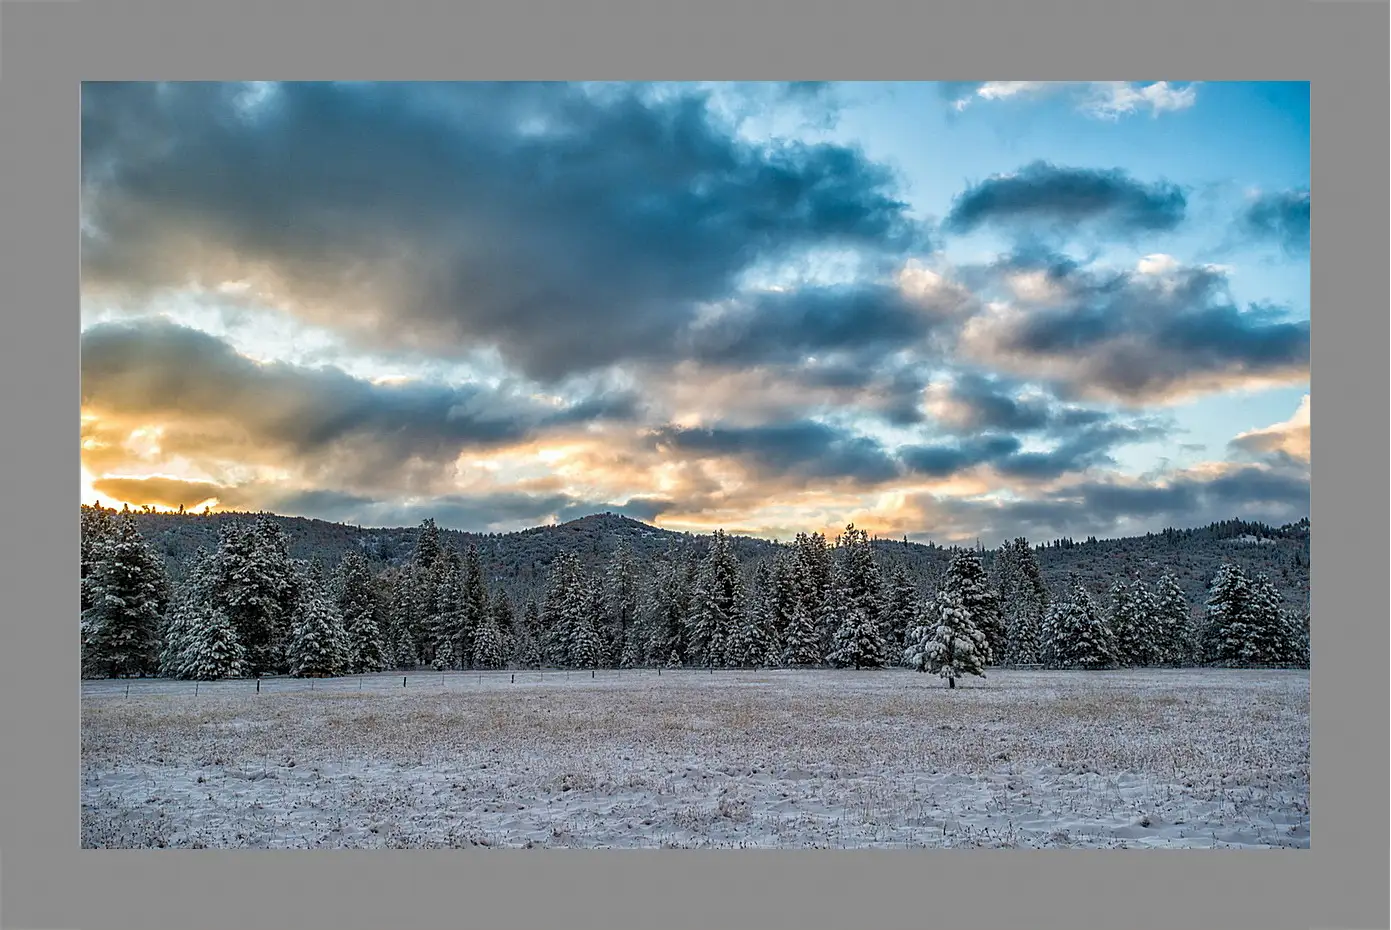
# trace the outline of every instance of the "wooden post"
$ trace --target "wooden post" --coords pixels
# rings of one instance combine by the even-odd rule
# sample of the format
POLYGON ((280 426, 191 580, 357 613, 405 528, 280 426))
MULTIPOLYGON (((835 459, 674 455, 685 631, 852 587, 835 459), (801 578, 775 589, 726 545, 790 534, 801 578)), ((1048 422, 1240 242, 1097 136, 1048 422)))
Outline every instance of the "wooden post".
POLYGON ((256 693, 260 694, 261 688, 261 679, 258 677, 256 681, 256 693))
POLYGON ((407 687, 406 686, 406 676, 403 676, 403 688, 407 687))

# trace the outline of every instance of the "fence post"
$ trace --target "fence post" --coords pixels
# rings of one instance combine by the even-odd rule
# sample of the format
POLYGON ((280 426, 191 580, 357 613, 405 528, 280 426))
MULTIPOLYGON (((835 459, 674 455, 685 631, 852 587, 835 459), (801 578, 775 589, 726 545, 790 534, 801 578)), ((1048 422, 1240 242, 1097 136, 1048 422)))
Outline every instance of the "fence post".
POLYGON ((403 676, 403 688, 407 687, 406 686, 406 676, 403 676))
POLYGON ((199 682, 195 680, 195 696, 197 696, 199 688, 199 682))
POLYGON ((125 697, 128 698, 129 696, 129 685, 128 681, 125 685, 125 697))
POLYGON ((515 673, 512 673, 511 678, 511 683, 515 683, 515 673))
POLYGON ((261 679, 258 677, 256 681, 256 693, 260 694, 261 688, 261 679))
POLYGON ((596 673, 594 669, 591 669, 591 679, 595 678, 596 673))

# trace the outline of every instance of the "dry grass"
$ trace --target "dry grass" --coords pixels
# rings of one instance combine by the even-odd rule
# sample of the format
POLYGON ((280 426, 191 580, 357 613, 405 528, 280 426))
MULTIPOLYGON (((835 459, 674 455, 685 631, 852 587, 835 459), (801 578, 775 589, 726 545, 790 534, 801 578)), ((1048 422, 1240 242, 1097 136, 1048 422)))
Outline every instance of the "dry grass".
POLYGON ((617 830, 625 845, 1018 845, 1044 837, 1051 844, 1116 845, 1116 824, 1197 806, 1213 824, 1268 820, 1272 835, 1286 807, 1307 833, 1308 673, 1149 671, 1128 673, 999 672, 949 692, 935 679, 907 672, 632 675, 512 686, 462 677, 453 687, 281 694, 217 693, 88 698, 83 705, 84 841, 89 845, 295 845, 286 828, 307 805, 322 813, 305 832, 305 845, 594 845, 617 830), (169 828, 143 805, 198 824, 169 828), (1056 832, 1018 825, 1050 818, 1070 826, 1056 832), (144 804, 133 784, 143 777, 158 804, 144 804), (527 814, 485 809, 520 802, 527 814))

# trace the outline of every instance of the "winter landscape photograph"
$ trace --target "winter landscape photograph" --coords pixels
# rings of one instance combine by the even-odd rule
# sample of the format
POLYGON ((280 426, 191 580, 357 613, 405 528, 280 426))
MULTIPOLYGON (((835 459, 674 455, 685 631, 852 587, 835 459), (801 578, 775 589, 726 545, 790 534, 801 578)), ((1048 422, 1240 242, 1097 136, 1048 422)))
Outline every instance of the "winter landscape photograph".
POLYGON ((568 848, 573 849, 1310 848, 1310 231, 1308 83, 1010 81, 875 83, 83 83, 81 106, 81 838, 83 848, 568 848))

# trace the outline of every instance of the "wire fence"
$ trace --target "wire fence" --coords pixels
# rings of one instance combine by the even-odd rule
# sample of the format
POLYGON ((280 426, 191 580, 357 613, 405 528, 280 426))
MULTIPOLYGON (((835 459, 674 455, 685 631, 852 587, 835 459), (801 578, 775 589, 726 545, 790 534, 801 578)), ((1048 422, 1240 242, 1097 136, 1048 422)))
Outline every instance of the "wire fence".
MULTIPOLYGON (((193 681, 151 678, 82 680, 82 697, 97 699, 169 695, 176 696, 308 693, 312 692, 341 693, 364 692, 385 693, 425 689, 458 691, 503 688, 511 685, 612 684, 649 678, 656 679, 686 680, 696 676, 714 677, 745 676, 772 673, 797 674, 799 670, 715 667, 621 669, 564 669, 444 670, 420 669, 323 678, 301 678, 285 676, 209 681, 193 681)), ((906 669, 882 669, 875 672, 910 671, 906 669)))

